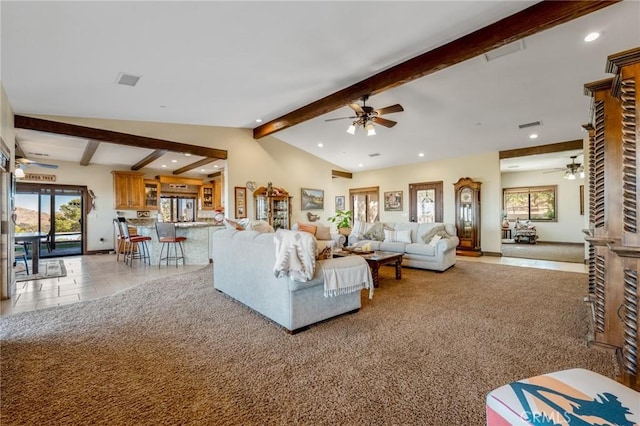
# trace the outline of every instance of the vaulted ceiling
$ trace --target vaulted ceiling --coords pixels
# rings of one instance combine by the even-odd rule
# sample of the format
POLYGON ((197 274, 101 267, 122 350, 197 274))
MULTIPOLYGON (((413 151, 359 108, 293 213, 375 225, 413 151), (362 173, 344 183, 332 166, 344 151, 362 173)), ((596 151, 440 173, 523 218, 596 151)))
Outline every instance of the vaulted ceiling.
MULTIPOLYGON (((182 123, 254 129, 255 136, 280 128, 273 136, 352 172, 451 157, 582 139, 581 125, 588 120, 590 103, 582 91, 582 84, 607 77, 604 67, 606 56, 640 44, 640 2, 609 2, 599 11, 600 2, 456 2, 58 2, 1 2, 0 9, 2 24, 2 81, 16 115, 39 114, 182 123), (393 128, 377 126, 376 136, 368 136, 360 129, 352 136, 345 132, 350 120, 324 121, 354 114, 345 104, 369 92, 368 106, 380 107, 400 103, 405 110, 385 117, 399 122, 393 128), (555 26, 544 23, 556 9, 565 7, 571 21, 555 26), (135 87, 115 84, 120 73, 141 76, 135 87), (509 55, 493 50, 491 60, 482 53, 508 42, 509 55), (602 36, 591 44, 583 41, 585 34, 598 30, 602 36), (518 126, 540 121, 536 128, 518 126), (527 19, 507 18, 519 13, 527 19), (298 110, 298 121, 288 114, 298 110), (528 139, 535 130, 539 138, 528 139)), ((79 161, 91 140, 61 139, 22 129, 17 136, 25 153, 48 154, 51 160, 79 161), (79 148, 53 151, 58 143, 79 148)), ((118 159, 129 158, 131 167, 154 151, 134 152, 126 145, 118 159)), ((181 158, 185 166, 197 160, 181 158)), ((564 21, 556 16, 551 24, 564 21)))

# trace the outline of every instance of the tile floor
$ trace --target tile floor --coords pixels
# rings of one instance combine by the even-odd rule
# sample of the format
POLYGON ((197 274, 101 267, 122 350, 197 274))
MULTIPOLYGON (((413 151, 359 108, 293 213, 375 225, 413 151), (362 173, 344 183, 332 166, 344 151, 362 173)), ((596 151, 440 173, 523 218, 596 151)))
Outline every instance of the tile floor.
MULTIPOLYGON (((0 301, 0 316, 6 316, 14 313, 94 299, 114 294, 155 278, 189 272, 203 267, 203 265, 172 266, 166 267, 149 266, 136 261, 133 266, 127 266, 121 260, 117 262, 115 254, 102 254, 99 255, 63 257, 68 276, 63 277, 20 282, 17 283, 17 291, 13 299, 0 301)), ((458 257, 462 261, 471 261, 574 272, 588 273, 588 266, 581 264, 502 257, 483 256, 478 258, 468 257, 458 257)))

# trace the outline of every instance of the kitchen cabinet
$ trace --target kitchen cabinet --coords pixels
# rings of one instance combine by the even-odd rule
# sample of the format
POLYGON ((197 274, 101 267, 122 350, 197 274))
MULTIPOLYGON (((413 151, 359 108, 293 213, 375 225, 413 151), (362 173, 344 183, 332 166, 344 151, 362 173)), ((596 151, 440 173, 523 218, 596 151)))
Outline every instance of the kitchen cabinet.
POLYGON ((215 210, 214 193, 214 184, 203 184, 200 189, 200 210, 215 210))
POLYGON ((145 210, 159 210, 160 186, 159 182, 155 180, 144 180, 145 202, 145 210))
POLYGON ((291 198, 286 191, 281 188, 271 187, 273 188, 260 187, 254 193, 254 197, 257 220, 263 220, 267 222, 276 229, 290 229, 291 225, 291 198))
POLYGON ((145 191, 144 174, 139 172, 119 171, 113 171, 114 193, 114 208, 121 210, 141 210, 145 208, 145 191))

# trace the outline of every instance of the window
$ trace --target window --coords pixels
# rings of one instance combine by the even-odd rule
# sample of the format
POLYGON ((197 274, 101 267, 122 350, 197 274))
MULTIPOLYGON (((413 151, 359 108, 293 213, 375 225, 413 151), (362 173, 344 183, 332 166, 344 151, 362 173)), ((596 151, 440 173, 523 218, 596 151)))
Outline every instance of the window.
POLYGON ((513 221, 517 219, 523 220, 540 221, 556 221, 556 196, 557 186, 543 186, 512 188, 503 188, 503 209, 508 220, 513 221))
POLYGON ((353 219, 365 222, 374 222, 379 220, 379 187, 369 187, 367 188, 350 189, 349 191, 351 204, 353 212, 353 219))

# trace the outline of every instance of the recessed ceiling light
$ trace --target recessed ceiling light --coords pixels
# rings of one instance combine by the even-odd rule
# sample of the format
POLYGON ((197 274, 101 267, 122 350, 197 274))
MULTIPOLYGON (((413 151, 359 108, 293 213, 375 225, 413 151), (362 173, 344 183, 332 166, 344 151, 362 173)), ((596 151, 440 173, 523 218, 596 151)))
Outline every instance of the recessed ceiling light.
POLYGON ((189 157, 193 154, 189 153, 185 153, 184 155, 188 157, 189 157))
POLYGON ((255 119, 256 123, 261 123, 262 121, 262 119, 256 119, 256 121, 255 119))
POLYGON ((161 165, 162 168, 166 168, 167 166, 164 164, 161 165))
POLYGON ((590 42, 594 41, 599 38, 600 34, 597 32, 592 32, 583 38, 585 42, 590 42))
POLYGON ((421 152, 417 155, 420 157, 424 157, 425 154, 421 152))
POLYGON ((363 165, 364 164, 360 163, 359 162, 358 167, 363 167, 363 165))
POLYGON ((321 148, 323 147, 323 143, 318 143, 317 146, 321 148))
POLYGON ((539 135, 534 133, 535 134, 530 134, 529 137, 531 139, 537 139, 539 135))
POLYGON ((217 165, 212 166, 215 168, 219 168, 219 166, 217 165))
POLYGON ((203 172, 206 172, 206 169, 202 169, 199 171, 203 172))
POLYGON ((174 159, 170 161, 173 163, 177 163, 178 161, 174 159))

